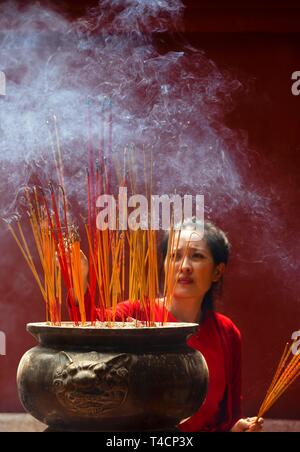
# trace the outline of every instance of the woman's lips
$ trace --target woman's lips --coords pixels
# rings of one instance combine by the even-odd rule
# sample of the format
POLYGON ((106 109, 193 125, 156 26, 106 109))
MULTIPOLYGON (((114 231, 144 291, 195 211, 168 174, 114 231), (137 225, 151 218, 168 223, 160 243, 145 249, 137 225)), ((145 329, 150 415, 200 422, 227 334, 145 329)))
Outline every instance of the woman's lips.
POLYGON ((179 284, 185 285, 189 285, 193 283, 193 280, 189 278, 179 278, 178 283, 179 281, 179 284))

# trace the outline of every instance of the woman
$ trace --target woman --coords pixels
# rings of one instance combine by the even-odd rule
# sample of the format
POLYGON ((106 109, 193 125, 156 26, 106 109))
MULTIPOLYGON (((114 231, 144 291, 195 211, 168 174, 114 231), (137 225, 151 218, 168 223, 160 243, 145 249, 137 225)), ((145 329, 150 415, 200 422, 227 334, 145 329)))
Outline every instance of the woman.
MULTIPOLYGON (((197 413, 179 425, 179 429, 185 432, 208 431, 253 432, 262 430, 263 420, 254 418, 241 419, 241 341, 240 332, 230 319, 214 311, 214 301, 221 287, 224 273, 229 259, 230 246, 225 233, 211 223, 205 221, 204 228, 204 237, 200 239, 199 234, 194 232, 197 225, 195 218, 184 222, 181 228, 179 244, 174 241, 173 257, 175 261, 175 278, 179 277, 176 284, 171 307, 168 313, 168 321, 199 323, 199 329, 188 340, 188 345, 200 351, 206 359, 210 375, 209 387, 206 401, 197 413)), ((127 319, 131 317, 143 320, 145 315, 141 309, 140 303, 123 302, 117 306, 116 321, 127 319)), ((161 321, 164 316, 163 300, 159 300, 156 306, 156 320, 161 321)), ((161 245, 166 268, 166 258, 168 247, 168 234, 161 245)))

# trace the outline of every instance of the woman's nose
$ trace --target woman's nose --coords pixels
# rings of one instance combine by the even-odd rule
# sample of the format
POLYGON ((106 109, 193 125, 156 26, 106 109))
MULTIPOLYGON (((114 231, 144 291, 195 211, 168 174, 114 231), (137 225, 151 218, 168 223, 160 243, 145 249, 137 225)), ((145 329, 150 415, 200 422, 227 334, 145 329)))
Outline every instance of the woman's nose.
POLYGON ((184 273, 188 273, 189 275, 192 271, 192 266, 189 258, 188 256, 184 258, 182 265, 182 272, 184 273))

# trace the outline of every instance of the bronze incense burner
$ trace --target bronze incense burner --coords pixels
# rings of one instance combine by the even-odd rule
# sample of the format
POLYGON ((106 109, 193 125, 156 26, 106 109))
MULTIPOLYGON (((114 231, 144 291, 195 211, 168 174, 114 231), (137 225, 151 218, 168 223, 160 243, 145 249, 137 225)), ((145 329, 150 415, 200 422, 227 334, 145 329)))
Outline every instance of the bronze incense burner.
POLYGON ((20 362, 17 379, 20 398, 25 409, 37 419, 46 424, 53 430, 106 431, 118 431, 173 430, 180 421, 194 414, 204 401, 207 392, 208 372, 206 362, 200 353, 186 345, 186 337, 196 330, 197 324, 168 323, 160 327, 135 327, 130 324, 115 324, 112 328, 101 324, 94 327, 76 327, 67 322, 60 326, 50 326, 44 323, 30 324, 26 328, 37 340, 39 345, 26 353, 20 362))

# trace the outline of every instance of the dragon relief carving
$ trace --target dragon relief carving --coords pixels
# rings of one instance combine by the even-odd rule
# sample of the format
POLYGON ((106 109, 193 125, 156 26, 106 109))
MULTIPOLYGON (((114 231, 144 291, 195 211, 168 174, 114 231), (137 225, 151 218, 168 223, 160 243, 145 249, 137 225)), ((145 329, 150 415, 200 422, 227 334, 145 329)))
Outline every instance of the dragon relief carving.
POLYGON ((66 352, 60 352, 60 354, 67 358, 67 362, 58 369, 54 376, 53 387, 60 404, 72 412, 84 417, 95 416, 108 413, 118 408, 125 402, 128 392, 130 368, 132 363, 132 359, 129 355, 121 354, 112 358, 108 357, 99 361, 83 359, 79 357, 72 359, 66 352))

